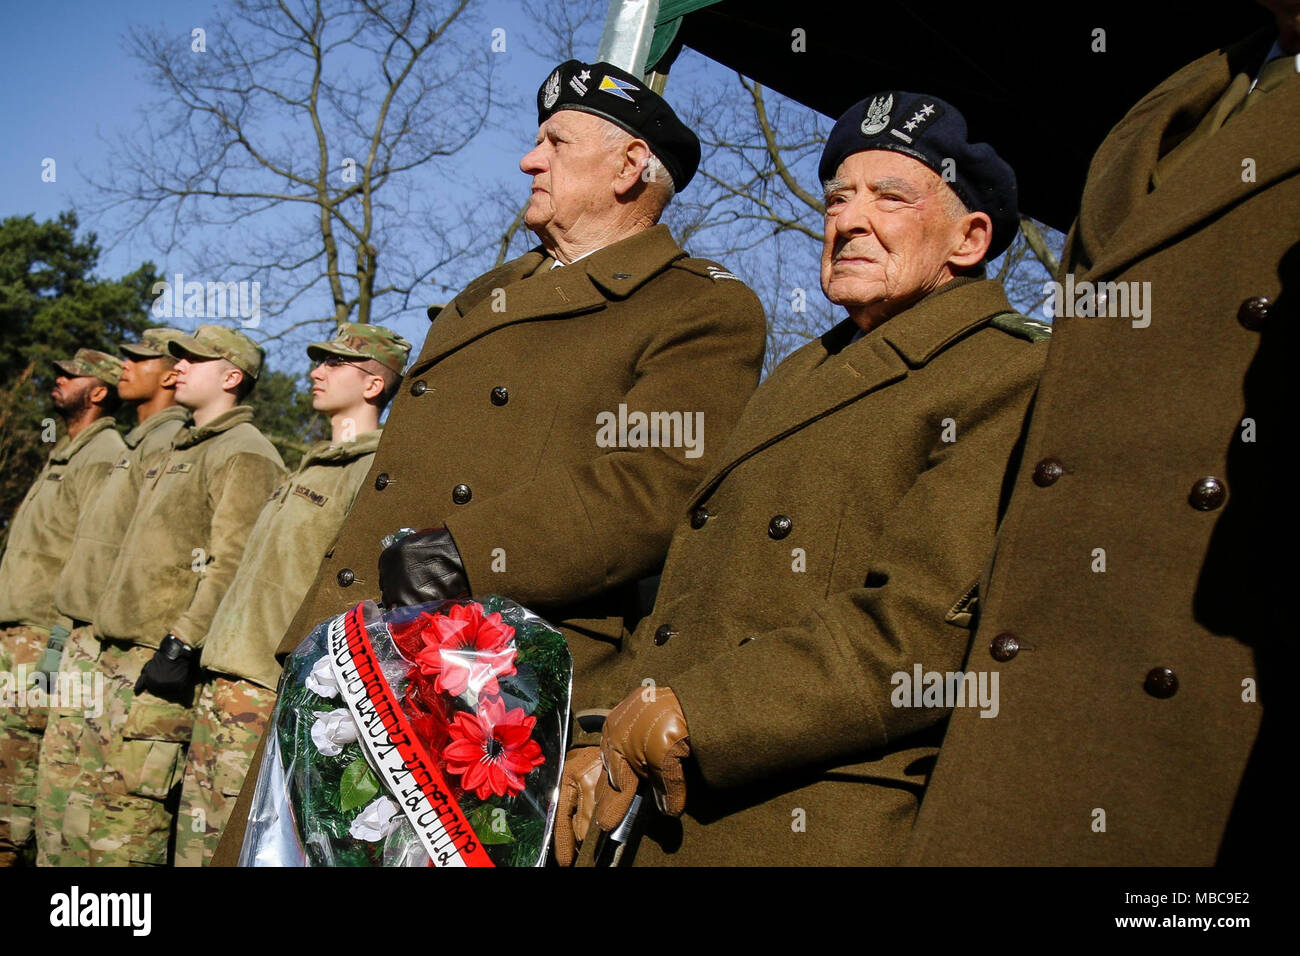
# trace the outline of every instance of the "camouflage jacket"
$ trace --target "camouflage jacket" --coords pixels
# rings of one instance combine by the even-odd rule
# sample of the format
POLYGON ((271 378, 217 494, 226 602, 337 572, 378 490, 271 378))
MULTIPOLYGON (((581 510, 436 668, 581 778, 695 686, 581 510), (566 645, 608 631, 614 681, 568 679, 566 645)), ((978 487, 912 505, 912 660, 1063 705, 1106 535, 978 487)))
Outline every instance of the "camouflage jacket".
POLYGON ((103 594, 92 617, 97 636, 156 648, 169 632, 192 646, 201 646, 219 602, 232 581, 257 514, 285 470, 281 458, 269 441, 251 424, 252 408, 240 405, 201 427, 191 425, 178 433, 169 452, 144 475, 140 498, 103 594))
POLYGON ((54 604, 59 613, 79 622, 89 621, 106 583, 124 534, 134 512, 145 472, 167 453, 176 434, 187 422, 189 411, 181 406, 172 406, 152 415, 125 435, 125 447, 97 492, 94 507, 80 516, 68 557, 55 587, 54 604))
POLYGON ((275 690, 281 669, 274 652, 314 578, 324 554, 337 536, 345 516, 372 463, 381 433, 378 429, 336 446, 322 441, 309 451, 298 470, 284 479, 263 508, 247 540, 243 560, 214 617, 203 650, 202 662, 206 669, 243 678, 275 690))
POLYGON ((78 520, 95 499, 97 490, 124 446, 112 417, 101 417, 72 438, 63 437, 53 449, 46 464, 12 517, 6 549, 0 563, 0 624, 22 624, 49 627, 55 620, 54 592, 59 573, 68 558, 78 520))

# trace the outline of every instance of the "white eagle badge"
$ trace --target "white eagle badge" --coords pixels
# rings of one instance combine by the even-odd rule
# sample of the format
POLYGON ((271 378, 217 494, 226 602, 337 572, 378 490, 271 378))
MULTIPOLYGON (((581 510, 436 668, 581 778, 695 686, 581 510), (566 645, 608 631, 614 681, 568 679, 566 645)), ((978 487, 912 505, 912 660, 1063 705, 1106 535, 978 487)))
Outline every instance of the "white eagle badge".
POLYGON ((861 125, 862 134, 870 136, 877 134, 886 128, 890 120, 890 114, 893 104, 893 97, 891 92, 882 102, 879 97, 874 97, 868 107, 866 116, 861 125))
POLYGON ((560 91, 560 75, 559 70, 555 70, 551 75, 546 82, 543 92, 543 104, 545 109, 549 109, 554 106, 558 98, 560 91))

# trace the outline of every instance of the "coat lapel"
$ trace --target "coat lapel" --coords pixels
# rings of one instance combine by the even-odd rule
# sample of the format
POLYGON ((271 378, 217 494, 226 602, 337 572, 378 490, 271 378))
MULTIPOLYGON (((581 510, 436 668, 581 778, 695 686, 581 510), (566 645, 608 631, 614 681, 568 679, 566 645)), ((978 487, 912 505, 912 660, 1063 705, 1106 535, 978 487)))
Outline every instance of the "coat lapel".
POLYGON ((695 489, 691 507, 703 500, 740 463, 805 427, 853 403, 869 393, 907 377, 910 368, 921 367, 945 347, 986 322, 991 316, 1011 309, 999 284, 991 281, 956 280, 952 286, 930 296, 853 343, 845 346, 857 328, 847 319, 784 360, 754 394, 728 440, 721 464, 695 489))
POLYGON ((610 299, 624 298, 674 261, 687 255, 675 242, 666 226, 658 225, 602 249, 569 266, 543 272, 535 271, 544 257, 540 247, 476 280, 437 316, 425 346, 410 372, 418 374, 436 361, 472 341, 507 326, 531 320, 560 318, 601 310, 610 299))
POLYGON ((1300 138, 1278 131, 1300 129, 1300 82, 1291 81, 1267 94, 1268 104, 1238 114, 1199 147, 1155 191, 1148 191, 1151 172, 1159 158, 1191 131, 1242 69, 1255 70, 1267 50, 1266 37, 1256 37, 1230 52, 1212 53, 1186 68, 1143 101, 1116 127, 1094 160, 1085 201, 1075 230, 1076 270, 1092 278, 1113 274, 1136 259, 1300 168, 1300 138), (1254 181, 1244 181, 1243 159, 1255 160, 1254 181))

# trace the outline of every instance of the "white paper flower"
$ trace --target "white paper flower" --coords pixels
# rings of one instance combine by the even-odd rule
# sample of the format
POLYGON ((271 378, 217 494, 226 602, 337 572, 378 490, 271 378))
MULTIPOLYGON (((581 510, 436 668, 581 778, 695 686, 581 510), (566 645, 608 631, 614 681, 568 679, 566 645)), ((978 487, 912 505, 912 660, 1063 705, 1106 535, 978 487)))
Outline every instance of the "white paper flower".
POLYGON ((327 653, 317 661, 306 679, 305 684, 308 689, 324 698, 331 699, 338 695, 339 689, 330 657, 327 653))
POLYGON ((369 842, 380 842, 400 825, 401 811, 398 805, 387 796, 380 796, 366 806, 350 825, 349 832, 352 837, 369 842))
POLYGON ((359 729, 347 708, 340 708, 318 716, 311 729, 311 738, 322 755, 333 756, 341 752, 344 745, 357 741, 359 737, 359 729))

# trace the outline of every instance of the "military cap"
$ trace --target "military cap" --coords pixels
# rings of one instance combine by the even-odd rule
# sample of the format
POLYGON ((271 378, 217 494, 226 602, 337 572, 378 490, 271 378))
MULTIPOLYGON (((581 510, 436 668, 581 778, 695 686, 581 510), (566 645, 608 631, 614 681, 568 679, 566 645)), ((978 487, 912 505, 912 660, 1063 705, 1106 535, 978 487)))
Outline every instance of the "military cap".
POLYGON ((954 107, 938 97, 895 90, 880 92, 854 105, 837 120, 825 144, 817 172, 823 183, 833 178, 841 162, 852 153, 870 150, 887 150, 901 153, 916 159, 939 174, 971 211, 985 212, 992 221, 992 238, 987 258, 992 259, 1008 248, 1019 226, 1017 187, 1014 170, 988 144, 969 142, 965 117, 954 107))
POLYGON ((138 343, 122 343, 118 350, 130 358, 143 360, 169 356, 168 346, 171 341, 184 338, 186 334, 179 330, 168 328, 152 328, 144 331, 138 343))
POLYGON ((70 378, 81 377, 93 377, 113 386, 117 385, 121 376, 123 364, 119 358, 102 351, 87 348, 77 349, 73 359, 53 361, 54 365, 70 378))
POLYGON ((391 330, 381 326, 358 323, 341 323, 336 330, 334 338, 330 341, 308 345, 307 354, 313 361, 322 361, 331 354, 352 360, 373 360, 400 375, 404 368, 412 346, 410 342, 391 330))
POLYGON ((682 190, 693 177, 699 164, 701 153, 699 139, 677 116, 666 101, 633 75, 605 62, 589 64, 573 59, 558 66, 540 87, 537 96, 539 126, 556 111, 577 110, 601 117, 646 142, 671 175, 676 190, 682 190))
POLYGON ((256 381, 263 365, 265 350, 242 332, 225 326, 206 324, 198 327, 193 335, 182 335, 167 343, 169 352, 177 358, 196 358, 202 360, 225 359, 256 381))

